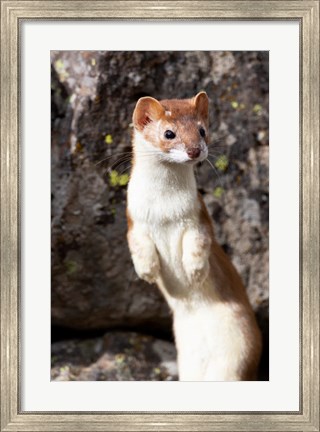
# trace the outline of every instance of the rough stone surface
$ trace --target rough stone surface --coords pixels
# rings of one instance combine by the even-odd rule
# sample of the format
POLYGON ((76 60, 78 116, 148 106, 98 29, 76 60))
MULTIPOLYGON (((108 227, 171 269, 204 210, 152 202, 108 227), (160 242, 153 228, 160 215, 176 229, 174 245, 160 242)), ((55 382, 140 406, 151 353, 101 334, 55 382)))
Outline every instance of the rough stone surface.
POLYGON ((84 340, 71 340, 52 343, 51 358, 52 365, 51 374, 51 380, 56 381, 141 381, 145 380, 152 381, 168 381, 177 380, 177 374, 176 351, 173 343, 149 336, 131 332, 114 332, 106 334, 102 337, 84 340))
POLYGON ((213 219, 217 238, 238 269, 247 288, 251 303, 259 316, 265 316, 268 298, 268 54, 263 52, 55 52, 52 56, 52 325, 83 329, 92 329, 117 327, 159 329, 166 331, 171 328, 170 312, 156 288, 136 279, 127 246, 125 212, 126 189, 125 184, 114 185, 109 173, 115 169, 120 175, 130 168, 131 116, 138 97, 149 95, 158 98, 189 98, 201 90, 206 91, 210 99, 210 163, 204 163, 197 168, 198 183, 213 219))

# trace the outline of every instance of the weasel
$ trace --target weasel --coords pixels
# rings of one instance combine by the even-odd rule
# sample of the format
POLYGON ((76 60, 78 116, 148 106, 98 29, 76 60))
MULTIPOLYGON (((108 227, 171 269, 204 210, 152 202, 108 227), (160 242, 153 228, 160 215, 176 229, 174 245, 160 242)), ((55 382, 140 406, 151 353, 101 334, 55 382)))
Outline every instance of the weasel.
POLYGON ((172 99, 159 101, 151 97, 143 97, 138 100, 133 115, 133 165, 129 182, 127 199, 128 243, 135 269, 140 278, 159 287, 173 313, 173 325, 178 361, 179 380, 194 381, 224 381, 255 380, 261 352, 261 335, 241 279, 231 262, 214 238, 213 224, 201 196, 198 192, 193 169, 196 163, 204 160, 208 154, 208 111, 209 101, 205 92, 201 92, 191 99, 172 99))

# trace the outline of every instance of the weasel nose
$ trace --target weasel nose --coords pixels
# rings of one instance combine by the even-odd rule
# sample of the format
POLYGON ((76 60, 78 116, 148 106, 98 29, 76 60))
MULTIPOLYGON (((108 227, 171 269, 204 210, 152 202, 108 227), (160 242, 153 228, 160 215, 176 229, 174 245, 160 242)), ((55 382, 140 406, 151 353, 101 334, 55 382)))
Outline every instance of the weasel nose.
POLYGON ((199 148, 191 148, 187 150, 187 152, 188 156, 192 159, 195 159, 200 155, 201 151, 199 148))

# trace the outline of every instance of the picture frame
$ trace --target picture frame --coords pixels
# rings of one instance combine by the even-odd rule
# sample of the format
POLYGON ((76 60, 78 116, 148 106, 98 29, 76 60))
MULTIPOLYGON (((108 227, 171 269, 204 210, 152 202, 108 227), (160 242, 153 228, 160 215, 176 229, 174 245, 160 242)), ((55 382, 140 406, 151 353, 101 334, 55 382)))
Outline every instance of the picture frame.
POLYGON ((1 431, 69 431, 73 430, 94 431, 152 431, 188 430, 199 431, 237 430, 260 431, 285 431, 319 431, 319 227, 319 47, 319 0, 275 1, 256 0, 242 1, 136 1, 27 1, 1 1, 1 431), (161 412, 74 413, 38 412, 20 412, 20 330, 21 323, 20 308, 21 278, 20 274, 21 236, 20 220, 21 198, 21 164, 20 111, 21 98, 19 81, 20 71, 19 51, 20 47, 20 23, 24 20, 94 20, 115 19, 122 20, 143 19, 147 20, 178 19, 201 20, 294 20, 299 22, 300 28, 300 247, 300 297, 301 301, 300 322, 301 367, 300 386, 300 412, 253 413, 249 412, 208 413, 190 412, 177 413, 161 412))

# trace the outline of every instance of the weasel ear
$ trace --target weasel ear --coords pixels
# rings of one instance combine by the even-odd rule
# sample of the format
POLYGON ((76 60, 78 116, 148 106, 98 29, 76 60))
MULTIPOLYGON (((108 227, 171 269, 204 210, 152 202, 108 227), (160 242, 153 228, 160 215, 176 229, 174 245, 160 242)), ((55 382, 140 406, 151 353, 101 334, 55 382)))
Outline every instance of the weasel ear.
POLYGON ((208 116, 209 100, 207 95, 204 91, 200 91, 193 99, 193 102, 199 115, 207 122, 208 120, 208 116))
POLYGON ((159 101, 151 97, 143 97, 138 100, 133 115, 133 121, 134 127, 140 131, 142 131, 147 124, 153 121, 159 120, 165 112, 164 108, 159 101))

